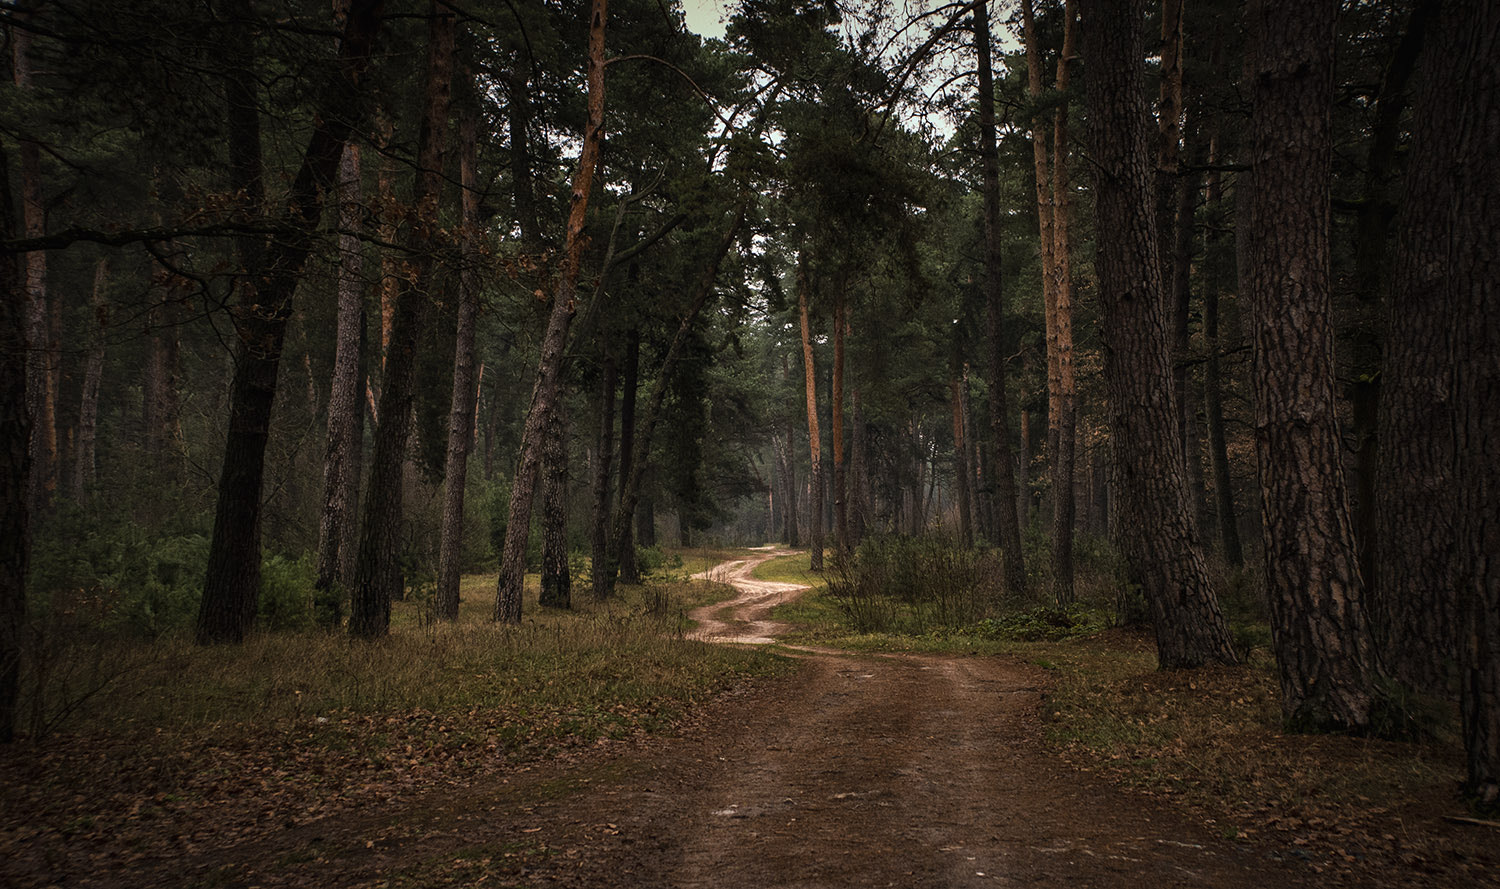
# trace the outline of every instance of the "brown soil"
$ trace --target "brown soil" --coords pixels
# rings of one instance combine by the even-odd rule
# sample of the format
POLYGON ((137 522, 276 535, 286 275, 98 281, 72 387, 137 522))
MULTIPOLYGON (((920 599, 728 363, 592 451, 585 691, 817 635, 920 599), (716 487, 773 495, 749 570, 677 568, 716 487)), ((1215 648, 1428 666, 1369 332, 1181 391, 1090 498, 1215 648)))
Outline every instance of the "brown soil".
MULTIPOLYGON (((803 650, 796 675, 721 699, 676 735, 624 744, 486 779, 471 787, 436 790, 297 826, 268 823, 251 836, 204 846, 190 858, 143 860, 71 877, 72 886, 324 886, 833 887, 838 886, 1253 887, 1310 885, 1307 866, 1213 836, 1177 812, 1080 775, 1042 751, 1036 717, 1044 680, 1040 670, 1007 659, 862 655, 803 650)), ((749 563, 722 570, 744 593, 726 613, 699 615, 710 638, 769 638, 777 629, 766 621, 767 601, 795 592, 748 579, 749 563)))

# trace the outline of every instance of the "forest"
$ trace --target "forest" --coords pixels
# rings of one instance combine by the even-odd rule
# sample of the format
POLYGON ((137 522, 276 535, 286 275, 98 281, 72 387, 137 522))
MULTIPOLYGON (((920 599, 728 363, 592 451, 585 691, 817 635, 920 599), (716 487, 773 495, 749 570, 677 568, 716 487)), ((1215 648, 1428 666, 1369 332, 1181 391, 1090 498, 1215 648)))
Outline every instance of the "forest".
MULTIPOLYGON (((1105 683, 1172 698, 1191 722, 1234 699, 1263 738, 1351 757, 1444 763, 1431 810, 1494 838, 1500 793, 1500 6, 1479 0, 11 0, 0 4, 11 76, 0 93, 0 773, 8 772, 0 881, 45 885, 79 869, 85 839, 122 872, 170 831, 140 822, 141 799, 159 810, 252 830, 250 810, 213 808, 252 767, 201 764, 237 755, 260 771, 265 812, 346 813, 376 760, 424 787, 548 763, 734 711, 736 695, 827 695, 863 657, 889 701, 933 696, 898 660, 1031 694, 1053 744, 1165 770, 1166 753, 1107 753, 1105 683), (75 787, 127 775, 131 786, 104 802, 67 803, 75 787)), ((548 846, 497 845, 410 885, 512 885, 573 860, 602 885, 696 884, 637 850, 630 883, 603 850, 553 825, 548 846)), ((1496 879, 1496 861, 1450 850, 1419 866, 1436 882, 1496 879)), ((991 736, 967 745, 1004 747, 1022 716, 975 698, 991 736)), ((863 710, 829 731, 884 732, 863 710)), ((1121 731, 1146 739, 1152 719, 1129 717, 1121 731)), ((1201 793, 1225 800, 1256 774, 1201 793)), ((370 839, 373 875, 393 866, 370 839)), ((1268 803, 1249 822, 1291 818, 1268 803)), ((625 810, 598 837, 629 832, 625 810)))

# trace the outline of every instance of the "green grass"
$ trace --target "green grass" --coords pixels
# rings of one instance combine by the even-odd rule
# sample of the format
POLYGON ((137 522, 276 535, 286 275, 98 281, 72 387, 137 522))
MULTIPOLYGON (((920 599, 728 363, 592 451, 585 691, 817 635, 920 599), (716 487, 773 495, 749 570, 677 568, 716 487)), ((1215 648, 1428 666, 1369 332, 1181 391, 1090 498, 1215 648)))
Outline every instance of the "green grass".
POLYGON ((810 555, 806 552, 800 552, 775 557, 760 564, 752 572, 752 577, 765 581, 796 583, 815 588, 823 586, 824 580, 821 574, 813 572, 810 567, 810 555))

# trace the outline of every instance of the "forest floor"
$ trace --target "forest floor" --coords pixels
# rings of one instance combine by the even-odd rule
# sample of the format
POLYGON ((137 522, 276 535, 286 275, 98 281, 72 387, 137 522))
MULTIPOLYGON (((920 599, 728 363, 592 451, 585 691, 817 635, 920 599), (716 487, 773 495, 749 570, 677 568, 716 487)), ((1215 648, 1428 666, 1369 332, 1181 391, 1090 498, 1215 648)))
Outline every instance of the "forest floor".
MULTIPOLYGON (((461 784, 412 785, 323 817, 283 819, 269 802, 259 822, 167 854, 145 840, 85 869, 53 869, 68 886, 576 887, 835 887, 1166 887, 1445 886, 1456 874, 1387 869, 1386 864, 1323 873, 1304 845, 1230 837, 1190 808, 1116 784, 1063 758, 1046 740, 1042 714, 1054 673, 1019 657, 867 652, 788 646, 796 670, 721 693, 665 734, 641 734, 498 770, 461 784)), ((709 573, 739 590, 734 599, 694 610, 698 639, 769 642, 788 628, 769 619, 770 608, 797 595, 798 585, 755 580, 751 572, 772 553, 756 553, 709 573)), ((1500 872, 1464 872, 1462 885, 1500 885, 1500 872)), ((42 875, 11 872, 18 885, 49 885, 42 875)))

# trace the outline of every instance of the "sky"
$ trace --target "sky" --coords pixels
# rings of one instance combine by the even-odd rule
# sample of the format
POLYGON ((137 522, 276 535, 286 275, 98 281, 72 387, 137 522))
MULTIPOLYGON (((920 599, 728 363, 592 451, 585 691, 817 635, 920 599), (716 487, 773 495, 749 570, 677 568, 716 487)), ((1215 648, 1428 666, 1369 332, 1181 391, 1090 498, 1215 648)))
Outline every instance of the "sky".
POLYGON ((731 0, 682 0, 688 29, 704 37, 723 38, 725 33, 723 18, 727 15, 727 7, 731 0))

